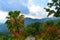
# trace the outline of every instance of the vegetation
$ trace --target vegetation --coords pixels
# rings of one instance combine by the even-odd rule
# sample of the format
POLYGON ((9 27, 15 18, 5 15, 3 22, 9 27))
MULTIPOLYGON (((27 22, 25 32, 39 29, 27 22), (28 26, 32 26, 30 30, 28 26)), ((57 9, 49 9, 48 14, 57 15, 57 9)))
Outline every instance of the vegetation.
MULTIPOLYGON (((30 36, 35 37, 35 40, 60 40, 60 19, 56 19, 58 20, 55 22, 52 20, 47 21, 42 23, 38 22, 31 23, 25 27, 24 26, 24 15, 20 15, 21 12, 19 11, 11 11, 7 14, 9 15, 5 18, 7 18, 6 24, 6 27, 9 31, 11 33, 0 33, 0 40, 24 40, 28 37, 30 36)), ((45 8, 47 12, 49 12, 47 16, 51 16, 49 15, 54 14, 53 16, 58 17, 60 17, 60 1, 58 0, 52 0, 52 2, 50 3, 48 3, 48 7, 50 8, 45 8), (56 7, 55 8, 51 10, 52 7, 56 7), (54 9, 55 9, 55 10, 54 11, 54 9)))
POLYGON ((60 38, 60 19, 56 19, 58 20, 55 22, 52 20, 47 21, 45 22, 41 22, 43 23, 37 22, 31 23, 25 27, 24 26, 24 15, 19 15, 20 11, 10 11, 8 15, 10 16, 7 17, 6 26, 10 33, 4 34, 5 33, 0 33, 0 39, 3 40, 24 40, 29 36, 35 37, 35 40, 59 40, 60 38))
POLYGON ((54 24, 53 20, 51 20, 43 23, 41 23, 37 22, 29 24, 26 28, 28 36, 31 35, 37 39, 35 40, 40 40, 38 39, 42 40, 40 39, 45 40, 58 40, 60 38, 59 34, 60 36, 60 30, 59 32, 60 28, 57 26, 55 25, 58 24, 59 19, 56 24, 55 22, 54 24))
POLYGON ((12 33, 12 37, 17 40, 20 38, 21 38, 21 40, 22 40, 23 35, 24 37, 24 15, 20 15, 20 11, 11 11, 7 14, 9 15, 7 18, 6 25, 8 30, 12 33))
POLYGON ((52 2, 47 4, 49 8, 45 8, 48 13, 49 11, 48 16, 52 15, 50 14, 55 14, 52 16, 59 17, 60 17, 60 0, 52 0, 52 2), (51 10, 52 7, 56 7, 55 8, 51 10))
MULTIPOLYGON (((57 22, 55 22, 52 20, 41 23, 39 22, 31 23, 26 27, 22 27, 25 29, 20 28, 19 32, 21 32, 17 34, 17 36, 12 36, 14 35, 16 34, 14 34, 10 31, 12 33, 8 34, 0 33, 0 39, 3 40, 24 40, 29 36, 35 37, 36 40, 59 40, 60 38, 60 24, 59 26, 60 21, 59 23, 60 19, 58 19, 57 22), (24 36, 24 34, 25 34, 25 35, 24 36), (19 35, 20 36, 18 36, 18 35, 19 35), (15 37, 15 38, 14 39, 14 37, 15 37)), ((16 25, 16 27, 17 27, 17 26, 16 25)), ((13 29, 14 29, 14 28, 13 27, 13 29)), ((8 30, 9 30, 9 29, 8 28, 8 30)))
MULTIPOLYGON (((28 37, 30 36, 35 37, 35 40, 60 40, 60 19, 56 19, 58 20, 55 22, 52 20, 47 21, 45 22, 41 22, 43 23, 37 22, 31 23, 25 27, 24 24, 24 15, 20 15, 21 12, 19 11, 11 11, 7 14, 9 15, 5 18, 7 18, 6 25, 6 27, 9 31, 11 33, 5 33, 7 34, 3 33, 0 33, 0 40, 24 40, 28 37)), ((52 3, 48 3, 48 6, 49 8, 45 8, 48 13, 49 11, 48 16, 52 14, 55 14, 52 16, 59 17, 60 17, 60 4, 59 0, 52 0, 52 3), (51 10, 50 7, 51 9, 54 5, 55 6, 55 10, 51 10), (56 12, 56 10, 57 10, 57 11, 56 12)))

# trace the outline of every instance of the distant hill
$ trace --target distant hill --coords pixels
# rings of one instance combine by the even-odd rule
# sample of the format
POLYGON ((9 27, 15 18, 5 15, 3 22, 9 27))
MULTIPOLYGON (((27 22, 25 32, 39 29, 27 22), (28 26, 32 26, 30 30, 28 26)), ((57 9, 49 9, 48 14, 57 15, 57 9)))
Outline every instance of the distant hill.
MULTIPOLYGON (((24 20, 25 27, 26 26, 32 22, 43 22, 51 20, 55 21, 59 18, 48 18, 38 19, 26 18, 24 20)), ((0 32, 7 32, 6 26, 5 23, 0 23, 0 32)))
POLYGON ((51 20, 55 21, 59 18, 48 18, 38 19, 26 18, 25 18, 24 22, 25 26, 26 26, 32 22, 45 22, 51 20))
POLYGON ((0 32, 7 32, 6 25, 4 23, 0 23, 0 32))

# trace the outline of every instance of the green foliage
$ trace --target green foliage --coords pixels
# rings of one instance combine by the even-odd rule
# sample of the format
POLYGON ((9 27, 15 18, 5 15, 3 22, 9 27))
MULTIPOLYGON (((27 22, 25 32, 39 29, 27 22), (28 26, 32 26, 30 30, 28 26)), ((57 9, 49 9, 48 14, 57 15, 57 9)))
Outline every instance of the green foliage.
POLYGON ((27 35, 31 35, 35 36, 37 34, 39 34, 40 29, 39 31, 40 25, 42 23, 37 22, 36 23, 32 23, 27 26, 26 29, 27 35))
MULTIPOLYGON (((0 38, 2 40, 16 40, 14 39, 19 40, 24 40, 29 36, 33 36, 37 39, 36 40, 42 39, 43 40, 58 40, 60 36, 59 37, 60 33, 60 30, 59 32, 60 28, 60 24, 59 26, 60 22, 60 19, 58 19, 56 23, 52 20, 47 21, 42 23, 39 22, 31 23, 26 27, 21 29, 22 32, 23 30, 25 35, 21 35, 15 38, 11 35, 13 34, 3 35, 1 35, 0 38), (25 30, 24 31, 24 29, 25 29, 25 30)), ((16 26, 17 28, 16 24, 13 28, 15 29, 16 26)))
MULTIPOLYGON (((42 40, 48 40, 46 39, 51 40, 58 40, 59 37, 57 36, 60 35, 59 33, 60 33, 59 29, 60 31, 60 19, 57 20, 57 22, 55 22, 52 20, 47 21, 42 23, 39 22, 31 23, 26 27, 24 27, 24 16, 23 15, 19 15, 20 11, 11 11, 10 10, 9 15, 7 18, 6 25, 8 29, 12 34, 4 35, 0 38, 2 40, 16 40, 14 39, 19 40, 25 40, 25 38, 29 36, 33 36, 37 39, 35 40, 38 40, 39 37, 39 39, 42 38, 42 40), (13 35, 14 35, 14 36, 13 37, 13 35)), ((50 13, 53 13, 55 11, 53 10, 47 9, 48 13, 50 10, 50 13)), ((47 4, 50 5, 55 5, 53 4, 47 4)), ((50 15, 49 13, 48 16, 50 15)), ((54 0, 54 2, 55 2, 55 1, 54 0)))
POLYGON ((8 15, 6 23, 8 30, 12 31, 11 30, 15 28, 17 30, 19 30, 20 27, 24 26, 24 18, 23 20, 19 17, 22 16, 18 14, 20 14, 20 11, 11 11, 8 13, 9 17, 8 15), (22 23, 19 21, 22 20, 22 23), (18 27, 19 27, 19 28, 18 29, 18 27))
POLYGON ((60 27, 60 17, 57 21, 56 25, 59 29, 60 27))
POLYGON ((60 17, 60 10, 59 12, 60 8, 60 5, 59 0, 52 0, 52 3, 49 3, 47 4, 49 8, 45 8, 48 13, 49 11, 48 16, 50 16, 51 14, 55 14, 52 16, 59 17, 60 17), (51 11, 50 7, 51 9, 54 5, 55 6, 55 10, 53 8, 51 11), (55 11, 56 9, 58 11, 55 11))
POLYGON ((22 37, 22 36, 25 37, 24 33, 23 33, 24 32, 24 15, 20 15, 20 11, 11 11, 8 13, 8 17, 6 17, 7 18, 6 24, 7 28, 12 34, 13 37, 16 38, 16 40, 22 37), (23 35, 21 36, 21 34, 20 33, 23 33, 23 35), (21 32, 22 31, 22 32, 21 32))
POLYGON ((19 16, 20 11, 10 11, 8 15, 14 18, 19 16))
POLYGON ((60 31, 59 32, 57 32, 60 28, 58 26, 56 26, 59 23, 60 20, 57 20, 56 24, 53 20, 46 21, 47 22, 39 23, 39 22, 32 23, 28 25, 28 26, 25 28, 26 34, 27 36, 29 36, 31 35, 35 37, 38 39, 38 37, 42 38, 42 40, 58 40, 58 38, 59 36, 57 34, 59 34, 60 31), (35 36, 37 35, 38 37, 35 36), (41 35, 39 36, 39 35, 41 35))
POLYGON ((54 22, 55 21, 51 20, 46 22, 48 26, 54 25, 54 22))

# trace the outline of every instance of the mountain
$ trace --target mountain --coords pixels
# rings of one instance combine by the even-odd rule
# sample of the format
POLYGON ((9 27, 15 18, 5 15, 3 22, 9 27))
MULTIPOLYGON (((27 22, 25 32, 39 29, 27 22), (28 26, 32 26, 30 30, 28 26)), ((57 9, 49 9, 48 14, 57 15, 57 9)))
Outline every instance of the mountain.
POLYGON ((0 23, 0 32, 8 32, 6 28, 6 27, 5 23, 0 23))
MULTIPOLYGON (((38 19, 26 18, 24 20, 25 27, 26 26, 32 22, 43 22, 51 20, 56 21, 58 19, 56 18, 48 18, 38 19)), ((6 28, 6 27, 5 23, 0 23, 0 32, 8 32, 6 28)))
POLYGON ((25 26, 26 26, 32 22, 45 22, 51 20, 55 21, 59 18, 54 18, 56 17, 52 18, 48 18, 38 19, 26 18, 25 18, 24 22, 25 26))

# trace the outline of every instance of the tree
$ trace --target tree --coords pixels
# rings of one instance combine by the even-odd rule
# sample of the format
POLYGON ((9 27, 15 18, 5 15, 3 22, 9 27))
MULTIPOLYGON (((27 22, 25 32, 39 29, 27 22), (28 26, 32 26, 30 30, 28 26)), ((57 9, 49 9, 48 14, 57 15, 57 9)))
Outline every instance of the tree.
POLYGON ((60 19, 58 19, 56 25, 60 30, 60 19))
POLYGON ((24 15, 20 15, 20 11, 10 11, 8 14, 7 20, 6 23, 7 29, 11 32, 14 37, 22 36, 19 34, 25 35, 23 34, 24 30, 24 15))
POLYGON ((14 24, 19 24, 17 22, 17 18, 19 15, 20 11, 13 11, 15 12, 11 11, 8 13, 8 17, 6 17, 7 19, 6 23, 8 30, 10 30, 11 31, 14 26, 17 26, 14 24))
MULTIPOLYGON (((52 21, 54 20, 52 20, 44 22, 47 24, 47 27, 43 24, 46 28, 45 27, 45 31, 42 37, 43 39, 50 40, 58 40, 59 35, 58 37, 59 34, 60 36, 59 31, 60 33, 59 29, 60 30, 58 26, 56 26, 56 24, 52 21)), ((57 22, 58 22, 58 21, 57 20, 57 22)))
MULTIPOLYGON (((35 37, 36 40, 39 38, 40 38, 40 31, 41 31, 40 27, 41 23, 37 22, 33 23, 31 23, 27 26, 25 30, 26 30, 26 32, 27 36, 31 36, 35 37)), ((41 25, 41 27, 42 27, 42 26, 41 25)))
POLYGON ((46 28, 45 32, 47 39, 52 40, 57 40, 59 36, 58 37, 59 33, 57 31, 59 30, 58 27, 57 28, 54 24, 53 26, 51 26, 47 28, 46 28))
POLYGON ((51 26, 55 25, 53 20, 50 20, 45 23, 49 26, 51 26))
POLYGON ((48 13, 49 11, 48 16, 52 15, 50 14, 55 14, 52 16, 59 17, 60 17, 60 1, 58 0, 52 0, 52 3, 49 3, 47 4, 49 8, 45 8, 48 13), (55 10, 51 9, 53 10, 49 9, 53 7, 54 5, 55 9, 55 10), (56 9, 58 11, 55 11, 56 9))
POLYGON ((30 35, 35 36, 35 35, 41 33, 39 32, 40 30, 40 24, 42 23, 36 22, 34 23, 30 23, 26 28, 26 30, 29 36, 30 35))

